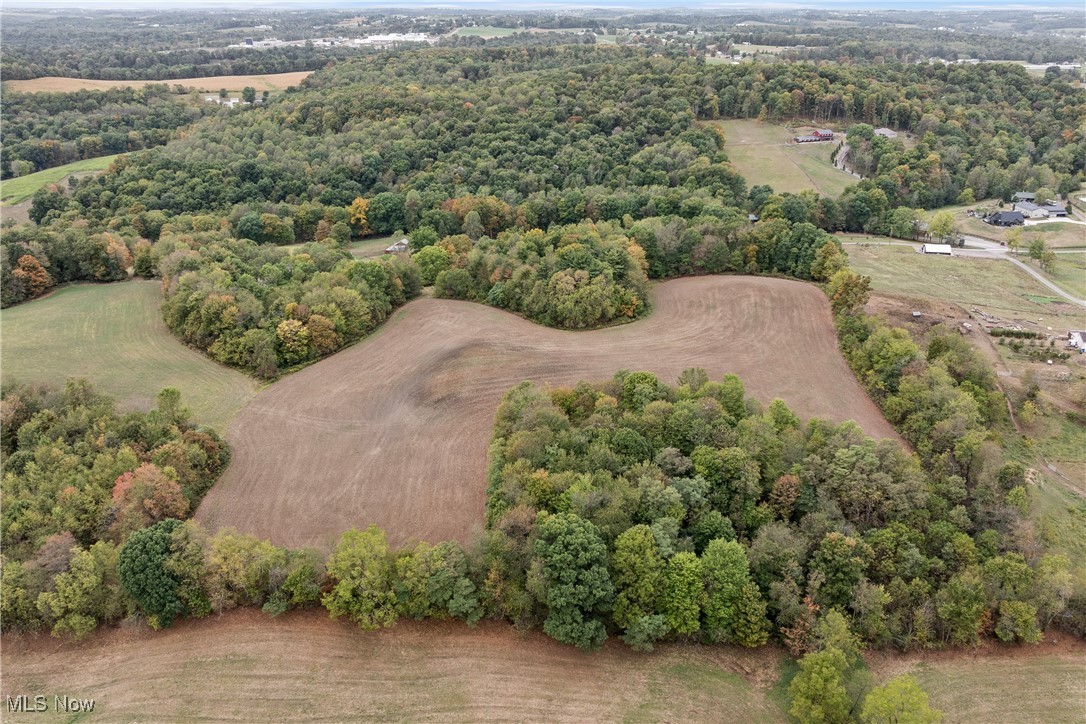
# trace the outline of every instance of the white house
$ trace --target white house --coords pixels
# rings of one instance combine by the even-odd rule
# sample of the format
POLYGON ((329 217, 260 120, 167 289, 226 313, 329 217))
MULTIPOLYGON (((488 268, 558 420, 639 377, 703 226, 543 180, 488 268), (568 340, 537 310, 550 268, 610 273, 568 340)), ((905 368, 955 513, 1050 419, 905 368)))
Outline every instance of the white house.
POLYGON ((952 256, 952 247, 947 244, 934 244, 928 243, 921 245, 919 251, 920 253, 952 256))
POLYGON ((1081 353, 1086 353, 1086 331, 1078 330, 1071 330, 1068 334, 1068 342, 1067 347, 1077 349, 1081 355, 1081 353))

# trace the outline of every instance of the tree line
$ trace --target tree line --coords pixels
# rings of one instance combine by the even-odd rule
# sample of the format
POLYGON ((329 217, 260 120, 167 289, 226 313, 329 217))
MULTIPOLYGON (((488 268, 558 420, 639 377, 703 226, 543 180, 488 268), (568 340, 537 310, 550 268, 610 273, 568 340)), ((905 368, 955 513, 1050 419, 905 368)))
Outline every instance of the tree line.
POLYGON ((83 159, 135 151, 165 144, 173 137, 175 130, 189 125, 211 112, 207 104, 192 105, 175 100, 166 84, 149 84, 140 89, 83 90, 70 93, 4 93, 3 106, 6 120, 0 134, 0 176, 6 179, 83 159))

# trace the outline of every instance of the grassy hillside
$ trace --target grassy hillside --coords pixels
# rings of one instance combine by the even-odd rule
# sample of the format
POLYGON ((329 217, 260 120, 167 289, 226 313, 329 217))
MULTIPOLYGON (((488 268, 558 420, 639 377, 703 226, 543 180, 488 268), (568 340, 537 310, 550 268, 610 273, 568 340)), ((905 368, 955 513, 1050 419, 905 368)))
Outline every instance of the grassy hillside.
POLYGON ((872 290, 948 300, 968 308, 976 306, 1003 316, 1025 314, 1035 319, 1059 317, 1068 323, 1083 321, 1085 316, 1019 268, 1006 261, 961 257, 935 257, 916 253, 912 247, 874 244, 866 246, 846 245, 852 269, 872 277, 872 290))
POLYGON ((223 431, 227 422, 257 392, 257 383, 239 372, 223 367, 177 341, 168 331, 159 316, 159 283, 135 281, 122 283, 66 287, 42 299, 4 310, 0 315, 0 332, 3 342, 0 352, 4 381, 62 384, 67 377, 83 376, 92 380, 101 390, 112 395, 126 408, 145 408, 151 406, 155 394, 165 386, 177 387, 197 420, 223 431))
POLYGON ((40 188, 47 185, 57 183, 70 174, 84 172, 100 171, 106 169, 119 154, 114 154, 75 162, 47 169, 21 177, 0 181, 0 205, 6 206, 16 204, 29 199, 40 188))
POLYGON ((729 159, 750 185, 769 184, 775 191, 796 193, 812 188, 825 196, 838 197, 848 185, 857 182, 856 178, 833 167, 829 157, 838 143, 789 144, 793 134, 784 127, 748 120, 720 122, 726 137, 725 151, 729 159))

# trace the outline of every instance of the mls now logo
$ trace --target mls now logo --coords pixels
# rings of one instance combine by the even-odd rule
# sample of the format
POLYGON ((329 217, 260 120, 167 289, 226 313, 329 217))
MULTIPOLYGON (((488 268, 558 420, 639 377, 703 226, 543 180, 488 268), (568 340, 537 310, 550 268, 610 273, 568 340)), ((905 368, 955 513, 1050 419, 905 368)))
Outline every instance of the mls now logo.
MULTIPOLYGON (((18 695, 14 697, 8 695, 6 699, 6 707, 8 712, 15 713, 39 713, 49 710, 47 697, 43 695, 36 695, 32 697, 28 695, 18 695)), ((75 699, 65 696, 53 696, 53 711, 64 713, 88 713, 93 711, 95 704, 95 699, 75 699)))

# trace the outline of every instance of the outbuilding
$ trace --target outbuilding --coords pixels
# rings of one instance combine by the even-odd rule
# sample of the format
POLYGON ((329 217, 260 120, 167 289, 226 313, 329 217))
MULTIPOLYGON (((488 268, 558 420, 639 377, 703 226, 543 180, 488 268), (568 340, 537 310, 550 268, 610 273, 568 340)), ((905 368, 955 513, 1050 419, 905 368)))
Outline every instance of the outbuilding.
POLYGON ((812 131, 809 135, 797 136, 793 138, 794 142, 799 143, 805 143, 825 141, 832 141, 834 137, 833 131, 828 129, 820 129, 812 131))
POLYGON ((926 243, 926 244, 921 245, 919 252, 925 254, 931 254, 952 256, 952 247, 947 244, 938 244, 926 243))
POLYGON ((1080 330, 1071 330, 1068 334, 1068 348, 1073 348, 1079 351, 1080 354, 1086 353, 1086 331, 1080 330))
POLYGON ((401 238, 400 240, 389 246, 385 249, 385 253, 392 254, 403 253, 407 251, 409 247, 409 240, 405 238, 401 238))
POLYGON ((1025 218, 1036 219, 1047 218, 1049 214, 1048 208, 1029 201, 1021 201, 1015 203, 1013 207, 1014 211, 1021 213, 1025 218))

